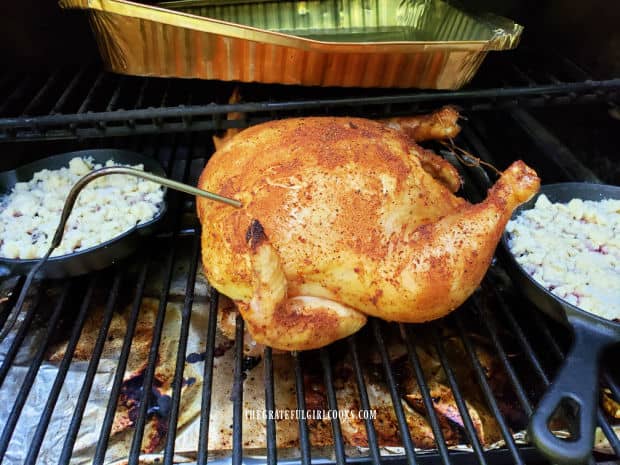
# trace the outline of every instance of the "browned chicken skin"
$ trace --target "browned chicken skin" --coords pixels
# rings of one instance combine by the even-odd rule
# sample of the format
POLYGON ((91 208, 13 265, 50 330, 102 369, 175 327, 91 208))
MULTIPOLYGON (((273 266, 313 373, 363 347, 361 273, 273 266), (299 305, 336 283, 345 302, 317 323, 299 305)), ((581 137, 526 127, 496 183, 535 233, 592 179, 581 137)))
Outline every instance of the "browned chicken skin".
POLYGON ((235 301, 255 341, 285 351, 317 348, 355 332, 365 324, 367 314, 400 322, 420 322, 438 318, 453 310, 469 296, 482 280, 511 211, 538 191, 539 181, 535 173, 522 162, 515 162, 504 173, 482 204, 472 205, 451 193, 452 189, 434 179, 442 169, 425 171, 431 157, 407 136, 380 123, 357 118, 316 117, 274 121, 252 127, 235 136, 214 154, 200 178, 199 187, 241 200, 241 210, 199 198, 197 204, 202 227, 202 256, 206 275, 214 287, 235 301))

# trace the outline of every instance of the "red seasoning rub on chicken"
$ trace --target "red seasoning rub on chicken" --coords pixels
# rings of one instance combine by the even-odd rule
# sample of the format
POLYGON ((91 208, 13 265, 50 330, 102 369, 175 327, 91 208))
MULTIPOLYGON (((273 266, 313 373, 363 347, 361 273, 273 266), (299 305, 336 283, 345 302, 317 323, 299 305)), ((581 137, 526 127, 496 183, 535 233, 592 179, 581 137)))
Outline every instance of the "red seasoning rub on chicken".
POLYGON ((490 263, 501 234, 513 210, 536 192, 540 184, 536 173, 519 160, 506 169, 483 203, 473 205, 451 193, 454 189, 427 160, 448 163, 416 145, 412 138, 379 122, 359 118, 311 117, 272 121, 246 129, 225 143, 212 157, 199 179, 199 187, 242 201, 243 207, 238 209, 199 198, 196 203, 202 227, 202 258, 207 278, 214 287, 234 301, 255 341, 281 350, 304 350, 320 347, 358 331, 366 322, 366 316, 376 316, 389 321, 422 322, 442 317, 462 304, 480 283, 490 263))

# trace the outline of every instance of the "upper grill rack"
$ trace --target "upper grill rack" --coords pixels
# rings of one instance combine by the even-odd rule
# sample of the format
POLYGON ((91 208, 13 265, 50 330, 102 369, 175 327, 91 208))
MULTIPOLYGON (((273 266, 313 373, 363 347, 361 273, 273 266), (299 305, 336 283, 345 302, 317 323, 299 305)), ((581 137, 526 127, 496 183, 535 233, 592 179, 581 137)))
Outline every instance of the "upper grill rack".
POLYGON ((276 117, 294 116, 302 112, 320 114, 327 111, 357 116, 371 116, 388 113, 395 115, 420 111, 442 103, 456 104, 467 110, 480 110, 602 101, 616 102, 620 88, 620 79, 597 80, 571 61, 561 57, 518 51, 489 56, 471 86, 461 91, 412 91, 388 89, 330 89, 272 85, 258 86, 210 81, 150 78, 123 76, 102 72, 96 67, 85 66, 79 69, 58 69, 51 72, 4 73, 0 78, 0 141, 35 140, 100 137, 183 131, 217 130, 249 124, 276 117), (241 103, 227 104, 235 86, 239 87, 243 99, 241 103), (245 112, 244 122, 225 119, 228 112, 245 112))
MULTIPOLYGON (((520 410, 529 416, 540 393, 549 382, 564 356, 566 341, 563 333, 513 293, 499 277, 491 273, 486 282, 498 301, 491 311, 475 297, 448 319, 425 325, 400 325, 409 363, 415 373, 438 447, 436 452, 416 454, 405 422, 394 371, 379 321, 370 321, 368 336, 377 349, 399 423, 405 453, 381 459, 393 463, 465 464, 474 461, 481 464, 530 463, 541 459, 531 447, 516 444, 473 345, 468 327, 478 326, 491 343, 509 380, 520 410), (435 348, 464 422, 464 431, 474 453, 449 450, 444 440, 417 349, 420 337, 428 331, 434 336, 435 348), (465 363, 471 364, 476 375, 472 381, 480 386, 486 402, 500 427, 507 446, 497 450, 484 451, 465 404, 464 389, 455 376, 455 367, 446 355, 446 340, 441 331, 444 325, 453 328, 466 350, 465 363), (516 347, 524 355, 525 367, 517 366, 509 353, 516 347), (513 336, 509 341, 503 328, 513 336)), ((4 457, 34 381, 42 365, 46 349, 71 301, 77 307, 68 327, 69 342, 45 404, 40 406, 39 422, 25 459, 26 464, 37 463, 42 444, 68 372, 73 354, 88 314, 98 298, 105 306, 100 328, 71 420, 63 439, 59 464, 69 463, 115 308, 122 290, 132 290, 133 296, 128 325, 92 463, 102 464, 110 441, 112 424, 146 283, 153 263, 146 252, 134 259, 135 274, 127 275, 127 263, 110 270, 65 282, 49 314, 50 307, 34 305, 28 309, 0 368, 0 390, 36 318, 42 315, 47 323, 46 335, 15 398, 2 397, 12 408, 0 435, 0 459, 4 457), (105 296, 96 297, 96 289, 108 289, 105 296)), ((154 364, 161 338, 171 279, 181 241, 189 242, 191 261, 186 284, 170 411, 167 420, 168 433, 163 451, 163 463, 173 464, 176 427, 178 419, 189 323, 192 316, 193 293, 200 246, 198 229, 185 226, 181 219, 180 197, 171 200, 171 211, 177 212, 170 234, 156 239, 156 248, 167 251, 161 297, 143 382, 144 397, 134 424, 134 435, 128 459, 131 465, 138 462, 154 375, 154 364)), ((185 134, 115 140, 116 144, 160 158, 172 178, 194 183, 198 173, 190 167, 202 166, 208 157, 208 140, 199 135, 185 134)), ((196 448, 196 463, 206 464, 209 417, 214 407, 211 402, 215 340, 217 297, 213 292, 206 338, 199 439, 196 448)), ((234 405, 232 464, 241 464, 244 459, 242 430, 243 416, 243 359, 241 349, 244 323, 238 318, 236 328, 236 361, 232 401, 234 405)), ((517 156, 508 145, 496 159, 484 138, 486 123, 481 116, 468 121, 458 144, 499 167, 517 156)), ((307 422, 299 419, 300 463, 345 463, 344 440, 338 420, 331 421, 335 445, 333 458, 312 457, 307 422)), ((366 369, 360 361, 361 335, 350 337, 346 344, 351 358, 361 407, 369 409, 368 389, 363 375, 366 369)), ((313 353, 320 361, 329 407, 337 409, 333 373, 333 349, 329 347, 313 353)), ((486 183, 480 169, 461 166, 466 177, 467 196, 476 201, 485 191, 486 183)), ((263 354, 265 362, 265 410, 275 409, 273 368, 275 361, 269 348, 263 354)), ((308 358, 294 353, 297 407, 305 410, 304 381, 308 358)), ((352 461, 379 463, 380 452, 376 432, 371 421, 366 421, 369 444, 369 455, 352 461)), ((267 439, 266 462, 274 465, 278 459, 275 422, 268 419, 266 426, 267 439)), ((620 455, 620 442, 599 409, 599 424, 618 459, 620 455)), ((563 180, 577 180, 589 170, 575 161, 570 171, 559 173, 563 180)), ((612 372, 604 372, 604 383, 620 401, 620 390, 612 372)), ((5 324, 11 302, 0 310, 0 323, 5 324)), ((538 150, 531 158, 545 157, 545 150, 538 150)), ((17 280, 13 294, 17 294, 24 280, 17 280)), ((99 145, 111 145, 112 139, 101 139, 99 145)), ((39 302, 46 296, 39 293, 39 302)))

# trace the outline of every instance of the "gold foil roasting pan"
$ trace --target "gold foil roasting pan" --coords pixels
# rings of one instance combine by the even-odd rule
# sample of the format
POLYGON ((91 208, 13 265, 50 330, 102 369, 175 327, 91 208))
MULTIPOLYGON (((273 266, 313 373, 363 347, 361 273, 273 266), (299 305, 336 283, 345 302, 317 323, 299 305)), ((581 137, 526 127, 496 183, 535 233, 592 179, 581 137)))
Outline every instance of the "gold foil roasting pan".
POLYGON ((87 9, 103 60, 109 70, 123 74, 322 86, 365 87, 409 87, 433 89, 458 89, 471 80, 489 50, 509 50, 517 46, 523 27, 507 19, 492 15, 473 16, 442 0, 321 0, 299 1, 249 0, 186 0, 165 2, 152 6, 121 0, 59 0, 60 7, 87 9))

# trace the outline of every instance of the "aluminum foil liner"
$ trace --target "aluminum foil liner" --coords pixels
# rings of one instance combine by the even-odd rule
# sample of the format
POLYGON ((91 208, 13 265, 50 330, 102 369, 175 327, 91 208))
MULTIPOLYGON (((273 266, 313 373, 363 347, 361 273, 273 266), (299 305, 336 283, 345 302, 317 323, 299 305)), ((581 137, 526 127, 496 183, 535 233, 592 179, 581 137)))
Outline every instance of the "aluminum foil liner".
POLYGON ((155 7, 122 0, 59 0, 60 7, 87 9, 103 60, 109 70, 123 74, 317 86, 426 88, 431 89, 458 89, 471 80, 489 51, 513 49, 518 45, 523 27, 505 18, 491 15, 476 16, 465 12, 442 0, 326 0, 292 1, 258 0, 240 2, 233 0, 185 0, 164 2, 155 7))
MULTIPOLYGON (((203 274, 199 273, 190 327, 184 376, 186 382, 181 393, 181 414, 177 428, 174 463, 196 463, 200 424, 203 360, 198 356, 203 351, 209 311, 207 286, 203 274)), ((90 393, 71 459, 71 465, 91 464, 117 366, 118 346, 124 335, 123 320, 126 310, 115 316, 108 334, 111 338, 107 343, 90 393)), ((60 451, 81 390, 92 344, 92 337, 98 330, 101 319, 93 307, 92 326, 87 322, 63 386, 37 461, 41 465, 58 463, 60 451)), ((219 332, 216 338, 217 355, 214 361, 213 396, 209 427, 209 458, 212 463, 229 463, 232 445, 231 419, 233 406, 230 400, 233 381, 234 351, 232 345, 219 332)), ((67 347, 61 341, 50 348, 33 384, 3 463, 18 465, 23 463, 52 385, 58 373, 58 359, 62 357, 67 347)), ((180 311, 189 263, 184 258, 175 265, 155 376, 162 381, 157 390, 166 395, 175 360, 181 319, 180 311)), ((138 407, 124 401, 122 395, 116 410, 112 436, 103 463, 110 464, 126 464, 134 427, 128 420, 127 407, 138 407)), ((43 325, 31 332, 21 348, 2 388, 3 399, 15 399, 45 329, 43 325)), ((296 409, 294 366, 290 356, 274 356, 274 373, 276 409, 296 409)), ((243 420, 244 463, 264 463, 266 454, 265 420, 250 417, 243 420)), ((264 409, 264 393, 263 362, 259 359, 254 367, 248 368, 244 386, 243 411, 264 409)), ((276 421, 278 453, 280 459, 299 459, 297 420, 276 421)), ((143 334, 139 329, 151 327, 158 303, 157 295, 161 286, 161 267, 154 266, 155 273, 149 276, 144 304, 139 318, 137 334, 143 334)), ((158 417, 148 416, 140 463, 149 464, 161 463, 164 436, 156 434, 158 417)), ((142 371, 151 342, 146 331, 146 337, 134 337, 127 369, 123 379, 129 382, 142 371)), ((333 449, 329 446, 331 435, 322 437, 318 432, 331 430, 330 422, 326 420, 324 428, 312 423, 310 431, 314 443, 323 445, 312 448, 313 459, 333 457, 333 449)), ((373 409, 390 402, 389 392, 370 380, 368 385, 373 409)), ((353 380, 346 378, 344 385, 337 388, 339 409, 347 405, 346 390, 355 389, 353 380)), ((483 444, 485 451, 506 446, 495 431, 483 444)), ((368 456, 368 449, 362 446, 345 445, 348 457, 368 456)), ((382 456, 403 455, 403 447, 384 446, 379 450, 382 456)), ((12 402, 0 402, 0 424, 4 424, 12 408, 12 402)), ((595 451, 610 452, 609 443, 598 431, 595 451)), ((0 347, 0 361, 2 361, 13 338, 13 333, 0 347)), ((527 443, 525 433, 514 431, 513 438, 520 444, 527 443)), ((468 445, 457 443, 449 447, 456 451, 472 451, 468 445)), ((437 453, 433 451, 416 447, 418 454, 437 453)), ((404 348, 390 345, 390 355, 404 348)))

